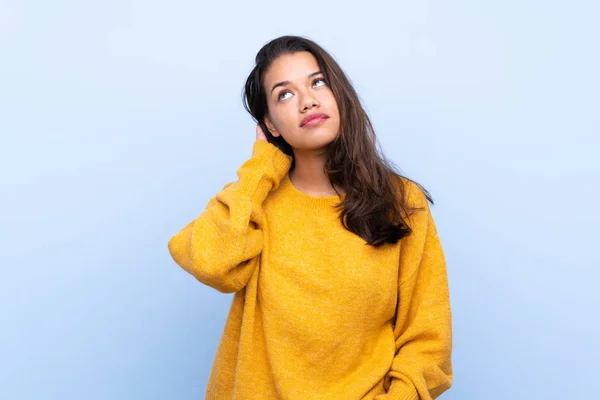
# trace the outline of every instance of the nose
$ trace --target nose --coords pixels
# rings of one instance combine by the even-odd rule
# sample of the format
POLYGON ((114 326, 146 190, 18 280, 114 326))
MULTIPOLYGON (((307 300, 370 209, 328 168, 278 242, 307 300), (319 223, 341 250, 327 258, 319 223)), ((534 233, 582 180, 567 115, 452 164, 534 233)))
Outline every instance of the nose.
POLYGON ((301 102, 301 107, 302 111, 305 111, 310 109, 311 108, 320 106, 319 105, 319 103, 312 93, 308 92, 303 95, 301 102))

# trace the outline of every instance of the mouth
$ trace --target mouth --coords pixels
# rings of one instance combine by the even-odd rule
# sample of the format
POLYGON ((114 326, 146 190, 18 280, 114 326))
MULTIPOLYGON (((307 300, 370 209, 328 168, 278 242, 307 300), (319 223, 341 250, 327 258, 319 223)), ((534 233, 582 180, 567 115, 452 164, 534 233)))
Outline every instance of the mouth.
POLYGON ((325 114, 321 113, 316 113, 309 115, 303 119, 300 125, 300 127, 306 127, 319 125, 329 118, 329 116, 325 114))

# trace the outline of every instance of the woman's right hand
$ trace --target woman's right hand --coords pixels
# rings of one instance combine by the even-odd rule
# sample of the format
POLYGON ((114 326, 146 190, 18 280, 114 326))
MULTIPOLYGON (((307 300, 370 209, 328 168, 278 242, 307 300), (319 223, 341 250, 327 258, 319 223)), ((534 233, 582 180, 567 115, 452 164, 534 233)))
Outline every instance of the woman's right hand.
POLYGON ((257 122, 256 131, 256 140, 261 140, 268 141, 268 140, 265 134, 258 123, 257 122))

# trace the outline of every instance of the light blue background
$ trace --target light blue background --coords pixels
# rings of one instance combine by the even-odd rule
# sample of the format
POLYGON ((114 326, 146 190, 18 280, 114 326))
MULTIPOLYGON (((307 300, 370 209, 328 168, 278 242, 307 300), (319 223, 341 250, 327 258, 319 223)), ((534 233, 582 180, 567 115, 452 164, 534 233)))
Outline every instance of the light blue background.
POLYGON ((417 1, 349 3, 340 1, 307 3, 256 1, 252 2, 146 1, 0 1, 0 268, 0 399, 201 399, 231 298, 199 283, 170 260, 166 241, 202 211, 209 198, 235 177, 236 169, 249 157, 254 139, 254 124, 241 105, 241 88, 258 49, 270 39, 287 33, 309 36, 331 52, 351 78, 373 120, 383 151, 409 175, 432 191, 437 203, 433 210, 447 257, 454 320, 454 387, 441 398, 461 400, 556 399, 595 398, 600 344, 599 245, 600 102, 599 3, 594 1, 417 1))

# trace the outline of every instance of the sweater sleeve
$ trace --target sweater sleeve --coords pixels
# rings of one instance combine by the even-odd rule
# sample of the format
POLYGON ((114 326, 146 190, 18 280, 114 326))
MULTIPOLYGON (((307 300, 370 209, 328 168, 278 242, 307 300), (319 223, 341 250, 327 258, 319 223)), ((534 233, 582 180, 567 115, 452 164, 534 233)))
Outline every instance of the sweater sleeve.
POLYGON ((388 374, 390 385, 387 393, 377 397, 376 400, 430 400, 436 398, 452 386, 452 366, 451 362, 452 336, 450 300, 445 259, 436 228, 427 203, 424 197, 419 201, 423 209, 414 216, 413 233, 407 237, 401 249, 399 289, 399 302, 394 323, 394 332, 396 353, 388 374))
POLYGON ((251 157, 237 170, 238 180, 227 184, 208 203, 201 215, 191 222, 169 240, 168 247, 171 255, 175 262, 201 282, 224 293, 231 293, 241 290, 246 284, 258 263, 263 246, 263 231, 265 222, 262 205, 270 191, 276 189, 291 166, 291 160, 273 144, 258 139, 254 144, 251 157))

